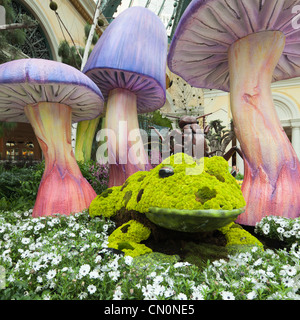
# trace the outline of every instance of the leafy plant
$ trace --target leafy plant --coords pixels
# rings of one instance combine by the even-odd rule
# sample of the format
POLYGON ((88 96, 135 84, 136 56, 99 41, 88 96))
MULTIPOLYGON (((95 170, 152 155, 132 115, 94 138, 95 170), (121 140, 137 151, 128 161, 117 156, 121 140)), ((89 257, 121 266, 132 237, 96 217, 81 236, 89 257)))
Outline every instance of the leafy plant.
POLYGON ((83 175, 88 181, 94 189, 95 191, 98 195, 102 193, 108 186, 108 177, 109 172, 108 165, 102 165, 95 161, 91 160, 87 162, 78 162, 79 167, 83 175))
POLYGON ((91 219, 86 211, 69 216, 60 216, 36 218, 31 218, 31 210, 23 212, 10 212, 0 213, 0 264, 5 270, 5 286, 1 291, 0 299, 7 300, 15 299, 75 300, 177 300, 300 300, 300 287, 299 283, 300 271, 299 265, 300 249, 297 243, 293 244, 290 250, 261 250, 257 246, 247 251, 228 256, 229 258, 210 261, 201 269, 185 261, 157 259, 141 260, 113 252, 107 246, 108 236, 115 227, 111 221, 100 218, 91 219))
MULTIPOLYGON (((43 161, 33 166, 20 168, 15 166, 8 170, 4 170, 2 165, 0 168, 0 210, 27 210, 33 207, 35 202, 41 179, 43 175, 45 165, 43 161)), ((78 163, 83 175, 93 187, 97 194, 99 194, 107 188, 108 178, 108 166, 101 165, 94 161, 91 161, 87 163, 78 163)))
POLYGON ((215 120, 210 122, 209 127, 210 125, 210 129, 209 131, 206 135, 206 139, 208 140, 208 145, 210 149, 210 153, 215 152, 216 157, 217 156, 223 156, 228 145, 231 142, 235 135, 234 131, 225 129, 227 127, 222 125, 222 121, 220 120, 215 120))

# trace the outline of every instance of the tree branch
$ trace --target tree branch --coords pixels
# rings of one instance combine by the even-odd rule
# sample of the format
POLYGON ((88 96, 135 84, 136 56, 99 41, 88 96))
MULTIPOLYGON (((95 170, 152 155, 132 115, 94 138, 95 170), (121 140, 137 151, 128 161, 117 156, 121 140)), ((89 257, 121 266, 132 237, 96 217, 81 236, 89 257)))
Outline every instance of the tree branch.
POLYGON ((28 28, 32 28, 37 26, 37 24, 20 23, 14 23, 10 24, 0 25, 0 31, 7 30, 17 29, 21 29, 24 28, 24 29, 28 28))

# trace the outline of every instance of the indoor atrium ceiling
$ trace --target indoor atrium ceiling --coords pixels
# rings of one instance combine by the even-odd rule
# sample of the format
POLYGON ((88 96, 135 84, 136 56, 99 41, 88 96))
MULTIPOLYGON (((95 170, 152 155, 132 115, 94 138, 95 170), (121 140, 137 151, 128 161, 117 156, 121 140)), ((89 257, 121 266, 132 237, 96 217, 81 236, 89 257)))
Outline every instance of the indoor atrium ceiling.
MULTIPOLYGON (((176 29, 178 23, 184 11, 191 1, 192 0, 101 0, 101 10, 103 14, 109 22, 115 17, 122 11, 129 7, 134 6, 143 6, 151 10, 157 14, 165 24, 169 38, 171 40, 176 29)), ((97 3, 99 0, 93 0, 97 3)))

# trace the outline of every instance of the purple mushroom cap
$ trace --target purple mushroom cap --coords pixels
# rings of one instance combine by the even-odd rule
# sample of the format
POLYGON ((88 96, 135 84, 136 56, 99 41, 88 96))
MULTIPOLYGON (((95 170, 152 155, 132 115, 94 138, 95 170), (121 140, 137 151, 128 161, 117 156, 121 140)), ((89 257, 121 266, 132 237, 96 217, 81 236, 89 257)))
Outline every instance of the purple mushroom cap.
POLYGON ((272 82, 300 76, 300 31, 294 28, 292 21, 298 14, 293 9, 296 5, 300 5, 300 0, 193 0, 185 11, 178 25, 169 50, 168 65, 171 71, 181 77, 191 85, 198 88, 219 89, 225 91, 230 91, 228 58, 228 49, 236 41, 250 34, 265 31, 281 31, 286 37, 286 43, 284 51, 274 72, 272 82))
POLYGON ((24 112, 24 106, 31 104, 35 104, 41 102, 48 102, 64 104, 72 107, 72 121, 76 122, 93 119, 100 115, 103 111, 104 100, 101 92, 97 86, 84 74, 78 70, 68 65, 59 62, 41 59, 22 59, 5 63, 0 66, 0 121, 29 122, 24 112))
POLYGON ((83 72, 93 80, 101 90, 106 100, 110 91, 116 88, 123 88, 129 90, 137 95, 137 109, 138 113, 151 112, 163 106, 166 99, 166 69, 167 47, 167 36, 165 27, 159 18, 151 11, 143 7, 131 7, 123 12, 110 24, 96 44, 85 66, 83 72))

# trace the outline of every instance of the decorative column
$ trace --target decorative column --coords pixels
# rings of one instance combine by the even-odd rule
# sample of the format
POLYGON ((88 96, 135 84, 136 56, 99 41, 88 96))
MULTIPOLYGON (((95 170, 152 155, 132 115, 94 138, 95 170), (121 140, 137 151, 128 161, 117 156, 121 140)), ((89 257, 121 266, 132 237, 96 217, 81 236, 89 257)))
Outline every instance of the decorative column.
POLYGON ((291 119, 292 131, 292 145, 299 159, 300 159, 300 119, 293 119, 292 121, 291 119))

